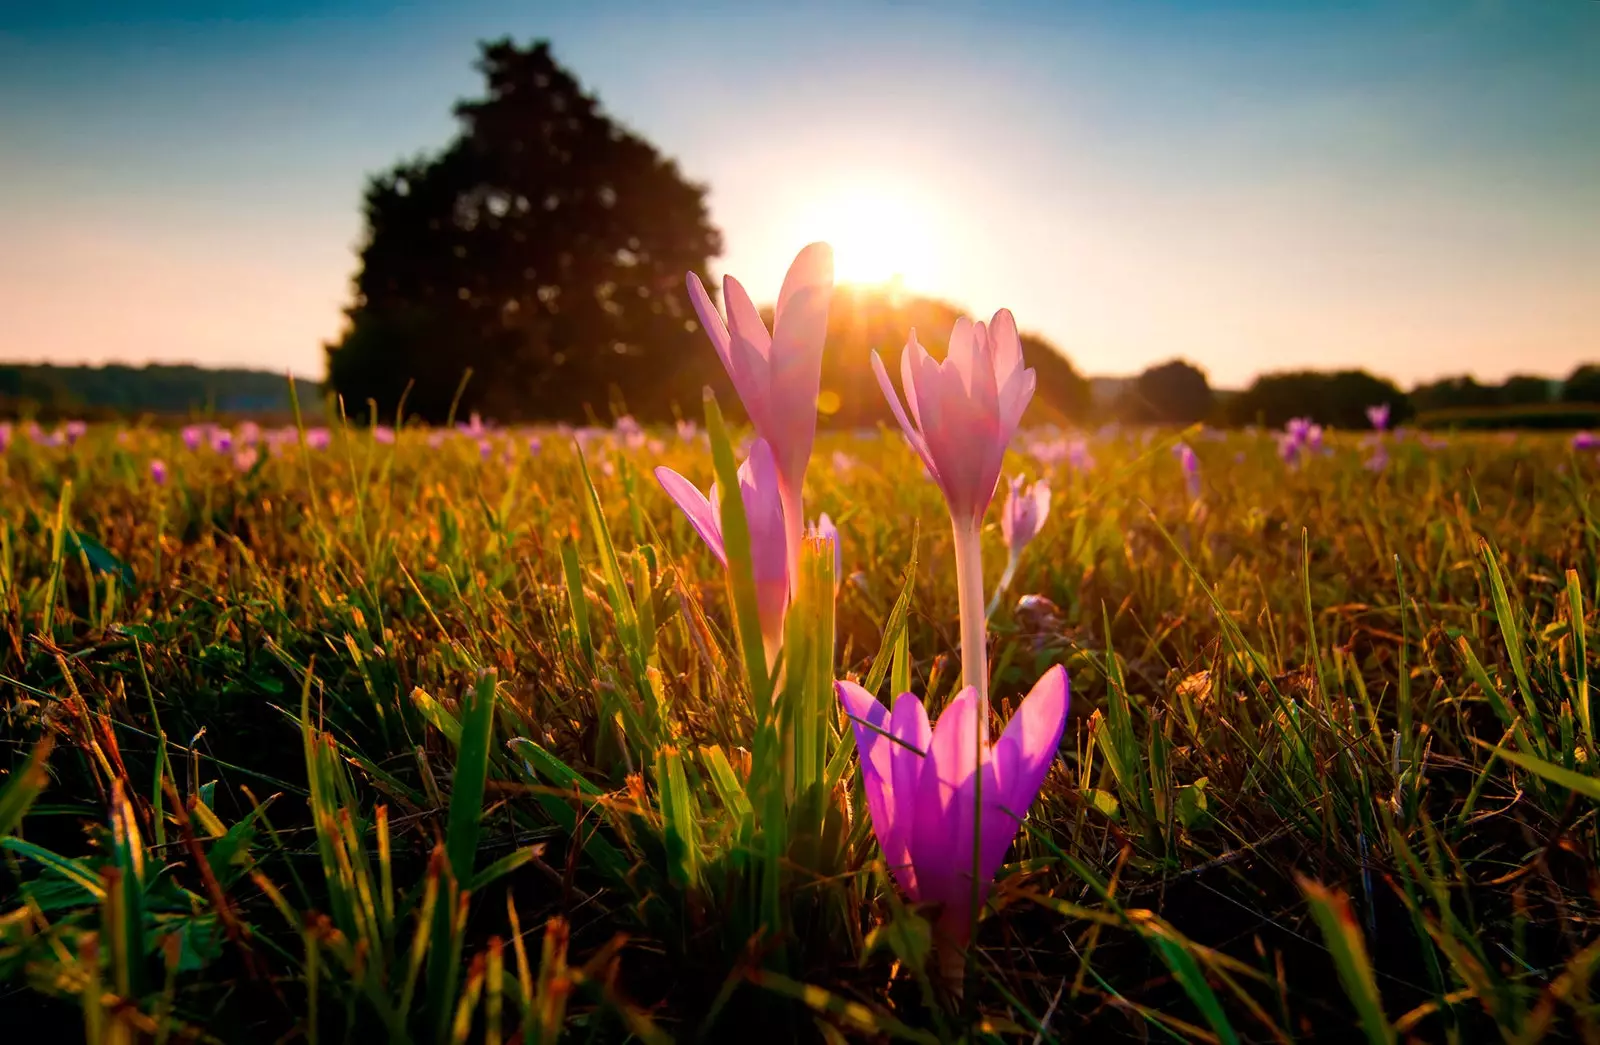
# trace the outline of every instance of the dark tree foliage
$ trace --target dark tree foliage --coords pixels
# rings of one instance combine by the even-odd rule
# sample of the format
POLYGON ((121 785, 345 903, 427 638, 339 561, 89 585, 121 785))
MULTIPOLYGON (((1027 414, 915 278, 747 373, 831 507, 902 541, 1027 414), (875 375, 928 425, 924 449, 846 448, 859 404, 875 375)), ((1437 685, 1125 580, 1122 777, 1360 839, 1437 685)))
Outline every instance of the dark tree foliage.
POLYGON ((1388 403, 1391 408, 1391 423, 1407 421, 1413 414, 1413 405, 1409 397, 1391 382, 1360 370, 1346 370, 1334 372, 1304 371, 1272 373, 1259 376, 1251 386, 1228 402, 1228 418, 1236 424, 1260 424, 1276 428, 1296 417, 1308 417, 1320 423, 1342 428, 1367 428, 1366 407, 1388 403))
POLYGON ((1578 367, 1567 377, 1562 386, 1561 397, 1565 402, 1600 404, 1600 364, 1586 363, 1578 367))
POLYGON ((486 78, 486 96, 455 106, 461 132, 440 154, 403 163, 370 181, 366 195, 366 236, 346 333, 328 352, 329 381, 351 414, 365 417, 369 398, 382 416, 393 416, 409 383, 405 412, 437 423, 445 418, 467 367, 473 371, 460 405, 498 419, 583 420, 589 410, 605 420, 615 391, 642 417, 669 417, 674 401, 698 406, 700 388, 716 361, 682 290, 685 271, 701 271, 722 246, 708 215, 704 187, 684 179, 673 160, 609 117, 541 40, 524 49, 507 39, 484 44, 477 66, 486 78))
MULTIPOLYGON (((954 323, 963 314, 957 306, 935 299, 908 295, 885 287, 838 285, 831 303, 819 401, 819 425, 824 428, 869 428, 880 423, 895 424, 870 365, 871 352, 877 350, 897 386, 900 379, 900 357, 912 328, 922 346, 937 358, 943 358, 954 323)), ((1089 385, 1057 347, 1034 334, 1021 334, 1024 363, 1036 371, 1037 391, 1023 422, 1027 424, 1082 422, 1089 403, 1089 385)), ((761 311, 770 328, 773 312, 767 307, 761 311)), ((714 361, 714 352, 708 343, 700 351, 714 361)))
POLYGON ((1188 425, 1209 418, 1215 405, 1215 396, 1204 371, 1184 360, 1174 360, 1144 370, 1123 394, 1117 408, 1118 415, 1129 421, 1143 423, 1188 425))

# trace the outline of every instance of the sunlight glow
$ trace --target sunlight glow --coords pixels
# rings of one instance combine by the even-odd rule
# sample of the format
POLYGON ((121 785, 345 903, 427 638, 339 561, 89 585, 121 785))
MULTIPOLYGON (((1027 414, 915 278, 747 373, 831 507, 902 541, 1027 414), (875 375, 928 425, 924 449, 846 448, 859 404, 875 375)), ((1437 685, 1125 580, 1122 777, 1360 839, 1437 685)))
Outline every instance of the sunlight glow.
POLYGON ((803 240, 826 240, 834 247, 836 279, 840 282, 870 284, 896 282, 912 288, 928 288, 939 281, 939 245, 934 211, 911 194, 865 185, 850 185, 820 194, 802 216, 803 240))

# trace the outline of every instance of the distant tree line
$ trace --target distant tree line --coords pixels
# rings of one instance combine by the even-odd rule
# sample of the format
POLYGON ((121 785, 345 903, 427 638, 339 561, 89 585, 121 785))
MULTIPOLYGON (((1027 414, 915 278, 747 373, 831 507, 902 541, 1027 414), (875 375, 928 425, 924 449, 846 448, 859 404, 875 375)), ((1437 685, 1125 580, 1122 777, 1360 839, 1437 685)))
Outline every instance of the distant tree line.
POLYGON ((1497 384, 1482 384, 1468 374, 1421 384, 1406 393, 1391 381, 1361 370, 1276 372, 1260 375, 1243 391, 1225 393, 1211 389, 1205 372, 1188 361, 1174 360, 1150 368, 1122 384, 1114 397, 1095 404, 1101 417, 1138 423, 1187 424, 1199 421, 1234 426, 1257 424, 1276 428, 1297 417, 1307 417, 1326 425, 1349 428, 1368 427, 1367 407, 1388 404, 1392 424, 1411 422, 1431 426, 1494 427, 1572 427, 1600 423, 1600 365, 1584 364, 1563 379, 1524 374, 1514 375, 1497 384))
MULTIPOLYGON (((69 417, 95 418, 144 414, 181 416, 210 413, 262 416, 287 415, 293 412, 288 380, 282 373, 243 369, 209 369, 190 365, 108 366, 61 366, 0 363, 0 418, 33 417, 43 421, 69 417)), ((319 382, 295 382, 303 413, 321 416, 323 388, 319 382)))

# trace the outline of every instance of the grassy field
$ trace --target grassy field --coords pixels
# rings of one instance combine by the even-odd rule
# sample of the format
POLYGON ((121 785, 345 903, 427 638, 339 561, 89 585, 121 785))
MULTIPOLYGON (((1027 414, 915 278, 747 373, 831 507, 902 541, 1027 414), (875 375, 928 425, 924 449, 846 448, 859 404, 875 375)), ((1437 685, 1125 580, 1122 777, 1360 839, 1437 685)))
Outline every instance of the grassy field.
MULTIPOLYGON (((1073 704, 1060 756, 995 887, 958 994, 927 974, 930 923, 896 896, 875 843, 830 677, 861 680, 882 697, 904 679, 936 709, 960 683, 952 538, 940 495, 897 433, 822 436, 807 483, 807 506, 837 520, 843 561, 833 613, 817 600, 808 669, 788 668, 778 710, 744 665, 723 573, 650 475, 663 462, 704 486, 714 477, 706 438, 665 431, 433 433, 335 430, 330 439, 187 449, 179 432, 94 426, 76 441, 16 438, 0 458, 0 693, 5 711, 0 818, 0 1020, 66 1041, 702 1041, 764 1036, 774 1041, 1600 1041, 1596 742, 1587 687, 1600 570, 1591 461, 1555 435, 1392 439, 1381 471, 1361 437, 1345 434, 1291 468, 1268 435, 1186 433, 1200 460, 1200 496, 1191 500, 1168 433, 1100 433, 1074 465, 1050 438, 1020 440, 1006 471, 1052 478, 1055 506, 989 626, 992 693, 1003 716, 1051 663, 1068 668, 1073 704)), ((1005 563, 993 509, 983 538, 990 586, 1005 563)))

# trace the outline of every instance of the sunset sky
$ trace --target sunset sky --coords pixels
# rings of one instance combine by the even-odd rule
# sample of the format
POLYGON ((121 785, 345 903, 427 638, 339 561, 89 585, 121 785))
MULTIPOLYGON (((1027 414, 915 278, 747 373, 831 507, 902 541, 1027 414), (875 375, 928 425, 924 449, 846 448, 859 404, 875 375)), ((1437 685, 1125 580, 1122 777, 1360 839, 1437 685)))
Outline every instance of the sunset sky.
POLYGON ((936 5, 488 2, 60 0, 0 10, 0 361, 189 361, 322 373, 322 343, 338 334, 361 230, 359 206, 365 176, 450 139, 452 100, 480 93, 474 42, 491 36, 544 37, 609 110, 711 185, 711 215, 726 235, 719 266, 769 300, 794 252, 811 239, 834 238, 842 275, 876 278, 900 271, 908 284, 984 315, 1004 304, 1091 374, 1126 374, 1177 355, 1200 363, 1220 386, 1239 386, 1260 370, 1361 365, 1407 384, 1447 373, 1563 372, 1600 354, 1600 2, 1584 0, 1408 0, 1338 3, 1108 0, 936 5))

